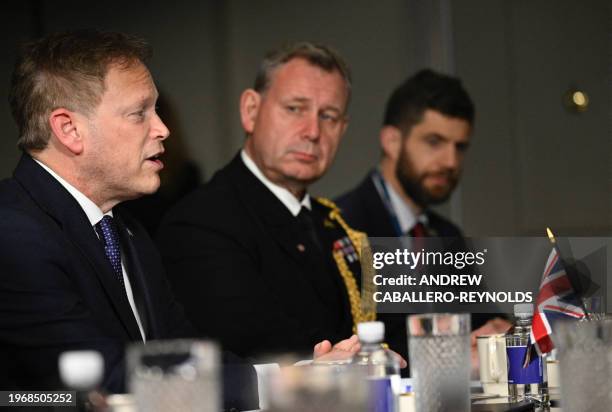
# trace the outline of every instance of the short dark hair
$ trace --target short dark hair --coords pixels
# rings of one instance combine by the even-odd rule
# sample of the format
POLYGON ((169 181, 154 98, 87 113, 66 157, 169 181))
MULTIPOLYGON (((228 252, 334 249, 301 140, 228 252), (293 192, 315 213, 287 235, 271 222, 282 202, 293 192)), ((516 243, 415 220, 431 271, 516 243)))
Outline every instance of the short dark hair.
POLYGON ((99 103, 105 88, 104 79, 111 65, 118 65, 125 69, 138 62, 144 63, 151 57, 151 50, 145 41, 125 34, 92 30, 77 30, 52 34, 24 45, 22 49, 13 73, 9 95, 11 110, 19 131, 18 147, 24 151, 35 151, 45 149, 52 133, 47 119, 52 111, 61 107, 89 115, 99 103))
POLYGON ((268 53, 261 62, 254 84, 254 90, 260 93, 265 93, 270 84, 273 71, 282 65, 296 58, 301 58, 307 61, 311 64, 324 70, 330 72, 337 70, 345 82, 348 101, 350 99, 352 83, 350 69, 348 65, 345 61, 336 51, 329 47, 324 45, 307 42, 298 42, 291 44, 285 45, 268 53))
POLYGON ((383 124, 397 127, 406 135, 413 126, 421 121, 424 113, 428 109, 434 110, 448 116, 465 120, 472 126, 474 122, 475 112, 474 105, 470 97, 462 85, 460 79, 446 75, 438 73, 430 69, 423 69, 407 79, 400 86, 396 88, 387 102, 383 124))

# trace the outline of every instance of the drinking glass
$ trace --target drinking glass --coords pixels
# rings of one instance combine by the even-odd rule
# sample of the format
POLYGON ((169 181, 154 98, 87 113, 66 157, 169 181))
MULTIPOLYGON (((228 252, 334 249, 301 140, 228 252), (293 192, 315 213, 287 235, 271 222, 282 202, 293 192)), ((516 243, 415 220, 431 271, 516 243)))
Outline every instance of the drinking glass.
POLYGON ((408 316, 408 337, 411 374, 414 380, 414 388, 417 411, 440 412, 470 412, 470 314, 433 313, 408 316))
POLYGON ((554 326, 553 340, 558 351, 558 355, 560 371, 560 388, 563 411, 609 411, 612 392, 612 319, 584 322, 569 321, 557 322, 554 326))
POLYGON ((129 390, 133 393, 135 402, 139 411, 155 412, 190 411, 215 412, 221 410, 220 398, 221 390, 219 382, 219 351, 217 346, 210 342, 191 340, 171 340, 167 341, 152 341, 145 344, 133 344, 128 348, 127 361, 129 384, 129 390))
POLYGON ((307 366, 284 367, 280 373, 272 375, 267 384, 269 406, 266 410, 270 412, 368 412, 368 388, 365 374, 362 369, 346 364, 315 364, 307 366))

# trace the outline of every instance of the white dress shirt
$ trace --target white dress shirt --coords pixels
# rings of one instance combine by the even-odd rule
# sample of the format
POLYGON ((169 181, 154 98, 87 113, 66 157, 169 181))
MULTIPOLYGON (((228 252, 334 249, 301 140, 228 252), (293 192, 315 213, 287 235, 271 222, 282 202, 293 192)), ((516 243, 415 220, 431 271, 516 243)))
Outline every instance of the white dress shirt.
MULTIPOLYGON (((428 227, 428 216, 424 213, 417 215, 414 211, 402 198, 394 189, 391 184, 384 179, 380 173, 380 175, 388 195, 388 203, 384 202, 383 203, 388 204, 394 210, 390 211, 394 214, 402 234, 406 234, 419 222, 428 227)), ((375 186, 379 192, 379 194, 384 200, 385 195, 384 190, 381 191, 375 183, 375 186)))
MULTIPOLYGON (((106 213, 105 213, 92 201, 77 189, 44 164, 38 160, 34 159, 37 163, 59 182, 75 199, 86 214, 94 232, 98 236, 97 232, 95 230, 95 225, 106 215, 113 217, 112 209, 106 213)), ((138 312, 134 300, 131 284, 125 268, 123 252, 122 251, 121 262, 121 266, 127 297, 135 318, 143 340, 143 342, 146 342, 146 338, 138 312)))
POLYGON ((396 216, 402 233, 406 233, 413 228, 413 227, 417 222, 417 217, 409 205, 407 205, 397 192, 393 188, 389 183, 385 181, 388 193, 391 206, 394 210, 396 216))
POLYGON ((247 168, 280 200, 288 209, 295 218, 298 215, 302 207, 306 207, 308 210, 312 210, 310 197, 307 192, 301 201, 296 198, 295 195, 288 190, 274 183, 267 178, 249 156, 243 148, 240 154, 242 160, 247 168))

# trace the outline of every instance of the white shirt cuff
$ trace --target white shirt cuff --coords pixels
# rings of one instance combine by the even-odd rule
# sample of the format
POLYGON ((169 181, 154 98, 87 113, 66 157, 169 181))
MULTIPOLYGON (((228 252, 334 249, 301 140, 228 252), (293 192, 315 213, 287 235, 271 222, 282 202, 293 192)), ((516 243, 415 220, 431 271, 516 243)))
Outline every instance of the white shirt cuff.
POLYGON ((267 409, 269 405, 268 404, 268 399, 267 395, 268 391, 267 385, 269 381, 269 377, 275 374, 280 373, 280 366, 274 362, 269 364, 259 364, 253 365, 256 371, 258 387, 259 407, 262 410, 267 409))

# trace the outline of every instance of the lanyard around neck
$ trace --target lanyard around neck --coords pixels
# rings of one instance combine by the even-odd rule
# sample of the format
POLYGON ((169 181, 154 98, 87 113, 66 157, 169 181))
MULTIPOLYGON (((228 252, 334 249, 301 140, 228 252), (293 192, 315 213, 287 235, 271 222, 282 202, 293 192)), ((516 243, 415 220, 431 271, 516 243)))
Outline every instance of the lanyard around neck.
POLYGON ((382 176, 379 171, 375 169, 371 174, 372 179, 375 187, 391 219, 391 222, 396 233, 396 236, 400 237, 405 235, 402 231, 395 209, 393 208, 387 186, 382 176))

